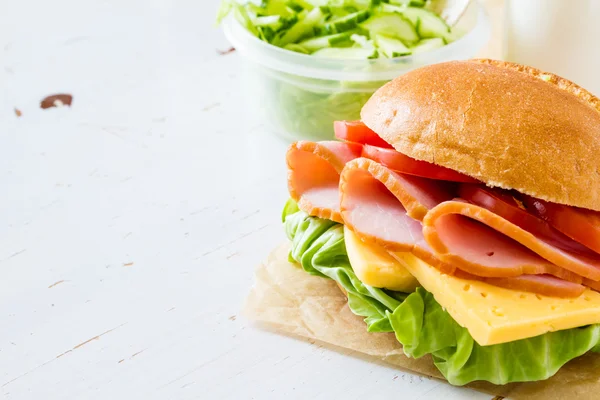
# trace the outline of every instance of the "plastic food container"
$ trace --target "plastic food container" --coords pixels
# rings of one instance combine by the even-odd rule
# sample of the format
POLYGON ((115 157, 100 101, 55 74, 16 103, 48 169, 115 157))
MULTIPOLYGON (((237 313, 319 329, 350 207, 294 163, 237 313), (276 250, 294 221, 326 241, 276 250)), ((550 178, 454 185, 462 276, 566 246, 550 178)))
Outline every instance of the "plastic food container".
POLYGON ((473 58, 488 41, 490 34, 490 24, 484 9, 477 1, 473 1, 455 27, 466 32, 459 40, 437 49, 415 55, 393 58, 381 58, 369 60, 351 60, 322 58, 290 51, 271 45, 253 36, 231 16, 223 21, 225 35, 243 58, 243 90, 245 98, 245 113, 251 118, 260 120, 268 130, 288 140, 322 140, 333 139, 333 121, 360 119, 360 110, 373 93, 386 82, 415 68, 440 62, 473 58))

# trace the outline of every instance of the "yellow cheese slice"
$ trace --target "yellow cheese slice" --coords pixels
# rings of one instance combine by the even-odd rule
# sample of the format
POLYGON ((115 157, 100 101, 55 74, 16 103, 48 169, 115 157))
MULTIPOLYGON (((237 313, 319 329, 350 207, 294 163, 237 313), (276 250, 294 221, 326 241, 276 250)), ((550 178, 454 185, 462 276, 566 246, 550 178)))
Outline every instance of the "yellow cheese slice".
POLYGON ((483 282, 461 279, 443 273, 409 253, 387 253, 397 262, 396 267, 383 253, 387 252, 380 246, 363 243, 346 228, 346 246, 349 258, 358 278, 365 283, 374 282, 381 287, 388 287, 386 280, 395 284, 406 278, 405 271, 410 272, 426 290, 432 293, 437 302, 448 312, 457 323, 466 328, 477 343, 483 346, 514 341, 532 337, 549 332, 600 323, 600 293, 588 289, 579 297, 570 299, 554 298, 531 293, 497 287, 483 282), (400 278, 395 279, 393 271, 399 271, 400 278), (382 260, 383 269, 377 265, 378 260, 382 260), (362 279, 367 276, 367 281, 362 279))
POLYGON ((384 288, 397 291, 408 292, 413 292, 418 285, 418 283, 414 276, 383 248, 379 246, 370 246, 366 244, 347 227, 345 225, 344 230, 346 250, 353 269, 357 277, 364 283, 370 286, 380 288, 384 288))

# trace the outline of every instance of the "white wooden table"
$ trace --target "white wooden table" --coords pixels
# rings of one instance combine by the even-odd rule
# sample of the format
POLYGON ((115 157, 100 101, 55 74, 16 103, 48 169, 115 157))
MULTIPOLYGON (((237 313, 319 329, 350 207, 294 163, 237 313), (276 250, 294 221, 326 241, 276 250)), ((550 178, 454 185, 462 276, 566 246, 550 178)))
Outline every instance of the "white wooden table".
POLYGON ((260 121, 240 120, 239 54, 218 55, 216 51, 230 46, 213 24, 217 4, 203 0, 152 1, 0 0, 0 396, 7 399, 297 399, 320 398, 487 399, 491 397, 412 375, 314 344, 261 331, 238 315, 252 281, 253 269, 284 236, 278 219, 286 194, 284 158, 286 143, 262 132, 260 121), (39 109, 39 100, 56 92, 72 93, 73 107, 39 109), (14 107, 23 113, 17 118, 14 107))

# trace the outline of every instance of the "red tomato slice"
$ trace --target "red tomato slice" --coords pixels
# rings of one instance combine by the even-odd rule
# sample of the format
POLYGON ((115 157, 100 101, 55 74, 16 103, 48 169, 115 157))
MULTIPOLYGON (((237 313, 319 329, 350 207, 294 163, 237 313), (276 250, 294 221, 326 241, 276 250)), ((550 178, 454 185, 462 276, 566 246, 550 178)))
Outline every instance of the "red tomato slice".
POLYGON ((553 203, 527 196, 523 196, 523 201, 531 211, 549 223, 562 233, 598 253, 600 253, 600 213, 595 211, 553 203))
POLYGON ((334 121, 334 127, 335 137, 346 141, 363 144, 367 144, 384 148, 392 149, 393 147, 390 145, 369 128, 361 121, 334 121))
POLYGON ((375 161, 393 170, 398 172, 427 178, 447 181, 473 183, 478 183, 479 181, 456 171, 427 162, 414 159, 392 149, 387 149, 369 145, 363 145, 362 156, 375 161))
POLYGON ((584 246, 568 237, 554 228, 541 218, 526 211, 521 203, 507 191, 500 189, 493 189, 480 185, 465 184, 460 186, 459 191, 459 196, 465 200, 485 208, 493 212, 534 235, 538 238, 561 249, 592 257, 598 257, 594 253, 584 246))

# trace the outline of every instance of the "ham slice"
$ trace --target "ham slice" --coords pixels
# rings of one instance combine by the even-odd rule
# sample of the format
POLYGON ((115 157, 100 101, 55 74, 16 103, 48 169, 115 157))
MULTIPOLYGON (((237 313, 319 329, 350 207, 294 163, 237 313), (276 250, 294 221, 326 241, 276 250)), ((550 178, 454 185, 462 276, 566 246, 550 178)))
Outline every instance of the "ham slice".
POLYGON ((355 198, 362 202, 376 205, 387 196, 394 198, 399 202, 409 217, 417 221, 422 221, 428 211, 442 202, 452 199, 455 195, 456 187, 449 183, 415 176, 398 173, 372 160, 361 157, 348 162, 341 173, 340 186, 341 195, 340 200, 342 210, 345 202, 353 205, 355 198))
POLYGON ((426 241, 443 261, 456 265, 461 269, 472 274, 485 277, 515 277, 524 274, 549 274, 573 282, 581 283, 579 276, 596 281, 600 280, 600 260, 591 258, 556 248, 487 209, 462 201, 448 201, 438 205, 428 213, 423 222, 423 230, 426 241))
MULTIPOLYGON (((342 171, 340 181, 340 205, 341 215, 345 225, 352 230, 363 240, 377 244, 391 251, 407 251, 440 270, 444 273, 456 275, 465 279, 481 280, 496 286, 560 297, 576 297, 586 289, 581 284, 582 278, 546 261, 519 244, 491 229, 466 218, 462 226, 474 232, 460 232, 459 236, 466 239, 467 250, 472 243, 469 238, 479 234, 482 229, 506 244, 511 261, 507 264, 511 269, 501 277, 478 276, 460 260, 454 259, 446 260, 437 256, 425 239, 420 219, 439 204, 443 204, 453 197, 453 187, 449 185, 439 185, 440 182, 397 173, 369 159, 358 158, 349 162, 342 171), (549 274, 557 275, 560 279, 549 274)), ((481 249, 489 250, 489 238, 485 237, 481 242, 481 249)), ((492 270, 500 266, 492 264, 487 266, 492 270)), ((474 254, 478 254, 479 248, 474 246, 474 254)), ((490 262, 486 254, 484 261, 490 262)))
POLYGON ((286 158, 288 169, 288 188, 290 195, 298 204, 299 208, 310 215, 343 223, 339 209, 339 187, 340 173, 347 162, 360 156, 362 149, 360 144, 331 141, 312 142, 306 141, 300 141, 291 145, 287 153, 286 158))
POLYGON ((586 286, 600 290, 600 254, 598 259, 555 247, 485 208, 456 199, 457 187, 455 183, 445 182, 398 173, 372 160, 361 157, 362 145, 335 141, 315 142, 300 141, 292 145, 287 154, 289 192, 300 208, 311 215, 345 224, 363 240, 374 242, 391 251, 408 251, 442 271, 469 279, 481 280, 497 286, 561 297, 574 297, 580 295, 586 286))
POLYGON ((399 174, 376 162, 365 158, 358 158, 347 163, 341 174, 340 183, 340 205, 341 215, 345 225, 353 231, 363 240, 377 244, 391 251, 401 251, 410 252, 446 273, 452 273, 455 268, 439 260, 425 241, 420 220, 426 215, 427 211, 440 203, 453 197, 452 186, 424 178, 399 174))
POLYGON ((587 286, 596 291, 600 292, 600 283, 599 281, 595 281, 588 279, 583 279, 583 285, 587 286))

